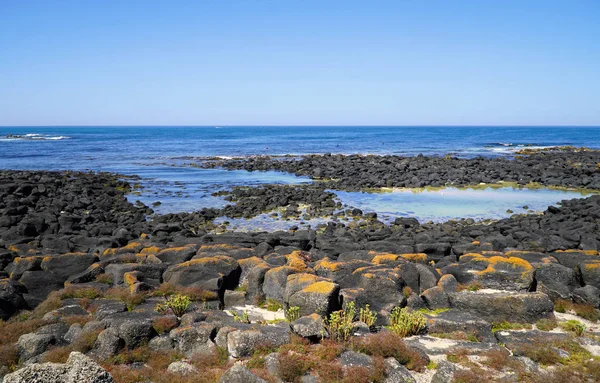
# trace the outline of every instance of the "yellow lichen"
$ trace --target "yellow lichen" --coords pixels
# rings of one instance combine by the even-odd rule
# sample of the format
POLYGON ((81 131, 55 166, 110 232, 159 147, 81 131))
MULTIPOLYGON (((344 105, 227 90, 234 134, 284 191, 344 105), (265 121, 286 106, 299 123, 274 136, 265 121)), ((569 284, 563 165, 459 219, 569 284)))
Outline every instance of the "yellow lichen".
POLYGON ((144 240, 149 238, 149 235, 145 233, 141 233, 143 234, 140 234, 139 239, 144 240))
POLYGON ((599 254, 597 250, 583 250, 583 253, 586 255, 595 256, 599 254))
POLYGON ((127 272, 123 274, 124 281, 125 283, 130 286, 138 282, 138 280, 135 272, 127 272))
POLYGON ((480 241, 474 240, 473 242, 472 240, 472 245, 480 245, 480 241))
POLYGON ((342 262, 337 262, 329 260, 328 258, 324 258, 316 263, 315 268, 315 270, 324 269, 331 271, 338 271, 341 267, 342 262))
POLYGON ((383 253, 384 254, 377 255, 370 261, 374 264, 384 264, 392 262, 398 260, 399 256, 395 254, 383 253))
POLYGON ((589 271, 594 270, 600 268, 600 262, 596 262, 592 263, 585 263, 584 265, 584 269, 589 271))
POLYGON ((497 272, 497 268, 499 264, 502 264, 508 266, 513 269, 523 269, 522 276, 525 277, 530 273, 533 272, 533 267, 530 263, 523 259, 515 257, 511 257, 507 258, 500 256, 494 256, 490 258, 482 258, 489 263, 486 269, 481 271, 475 272, 475 274, 480 275, 497 272))
POLYGON ((150 246, 152 247, 147 247, 142 249, 140 252, 142 254, 156 254, 161 250, 159 247, 155 246, 150 246))
POLYGON ((408 261, 418 263, 426 263, 427 259, 427 255, 424 253, 407 253, 405 254, 400 254, 401 257, 408 261))
POLYGON ((334 283, 326 281, 320 281, 312 284, 306 287, 301 292, 312 293, 330 294, 335 288, 336 286, 334 283))

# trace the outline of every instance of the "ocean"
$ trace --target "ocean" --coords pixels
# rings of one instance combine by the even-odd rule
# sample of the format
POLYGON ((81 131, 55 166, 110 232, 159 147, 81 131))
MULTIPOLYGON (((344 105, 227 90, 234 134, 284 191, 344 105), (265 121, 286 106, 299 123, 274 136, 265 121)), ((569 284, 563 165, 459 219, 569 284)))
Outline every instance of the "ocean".
POLYGON ((227 203, 223 198, 211 196, 213 192, 239 185, 258 185, 268 183, 293 184, 311 182, 308 178, 276 172, 264 172, 228 171, 220 169, 201 169, 192 165, 198 159, 217 156, 228 157, 263 155, 294 155, 331 153, 390 154, 412 156, 420 154, 442 156, 449 153, 461 157, 485 156, 489 157, 508 156, 525 147, 539 148, 566 145, 600 148, 600 127, 360 127, 356 126, 320 127, 315 126, 247 127, 208 126, 200 127, 58 127, 0 127, 0 169, 107 171, 142 177, 143 194, 130 197, 149 205, 159 200, 162 204, 154 209, 159 213, 191 211, 204 207, 222 207, 227 203))

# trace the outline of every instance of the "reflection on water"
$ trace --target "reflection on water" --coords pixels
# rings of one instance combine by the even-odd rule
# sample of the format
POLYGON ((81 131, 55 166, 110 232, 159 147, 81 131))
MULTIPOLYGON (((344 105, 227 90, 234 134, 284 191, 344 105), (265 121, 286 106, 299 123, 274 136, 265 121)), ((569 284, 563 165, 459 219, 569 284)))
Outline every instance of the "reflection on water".
POLYGON ((437 190, 423 190, 399 189, 388 192, 376 193, 333 191, 341 202, 346 205, 356 207, 366 212, 373 211, 391 218, 400 217, 415 217, 421 222, 433 221, 438 222, 461 218, 486 219, 496 219, 505 218, 516 213, 538 212, 543 211, 550 205, 555 205, 565 199, 582 198, 584 194, 574 191, 562 191, 546 189, 520 189, 511 187, 476 189, 461 189, 449 187, 437 190))
MULTIPOLYGON (((128 200, 133 203, 137 200, 154 209, 158 214, 191 212, 206 208, 221 208, 230 203, 222 197, 215 197, 211 194, 221 190, 228 190, 236 186, 252 186, 264 184, 294 184, 311 183, 310 179, 276 171, 250 172, 243 170, 203 169, 197 168, 154 165, 136 169, 135 175, 141 176, 141 180, 129 183, 137 182, 142 188, 128 195, 128 200), (160 205, 152 206, 156 202, 160 202, 160 205)), ((128 169, 121 169, 121 174, 128 174, 128 169)))

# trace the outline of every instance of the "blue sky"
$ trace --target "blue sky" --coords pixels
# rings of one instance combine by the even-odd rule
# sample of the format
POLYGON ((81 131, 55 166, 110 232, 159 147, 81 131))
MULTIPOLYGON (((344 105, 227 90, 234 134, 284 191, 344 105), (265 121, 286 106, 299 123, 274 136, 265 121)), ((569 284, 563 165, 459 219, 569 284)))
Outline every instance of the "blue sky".
POLYGON ((0 125, 422 125, 600 125, 600 0, 375 1, 145 1, 123 0, 34 1, 0 0, 0 125))

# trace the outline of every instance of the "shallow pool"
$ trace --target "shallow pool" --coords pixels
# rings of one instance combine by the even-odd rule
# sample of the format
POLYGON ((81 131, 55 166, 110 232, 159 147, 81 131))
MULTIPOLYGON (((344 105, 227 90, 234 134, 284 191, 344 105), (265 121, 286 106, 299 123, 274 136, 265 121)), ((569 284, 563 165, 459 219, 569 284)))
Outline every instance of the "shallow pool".
POLYGON ((349 206, 358 208, 366 212, 376 212, 380 217, 385 216, 389 221, 397 217, 415 217, 421 222, 442 222, 450 219, 467 218, 472 218, 477 220, 505 218, 517 213, 540 212, 546 210, 549 205, 556 205, 563 199, 583 198, 586 194, 581 192, 544 189, 535 189, 504 187, 498 188, 489 187, 482 189, 461 189, 449 187, 437 190, 409 189, 397 189, 384 192, 371 193, 361 192, 349 192, 332 190, 337 196, 339 201, 349 206))

